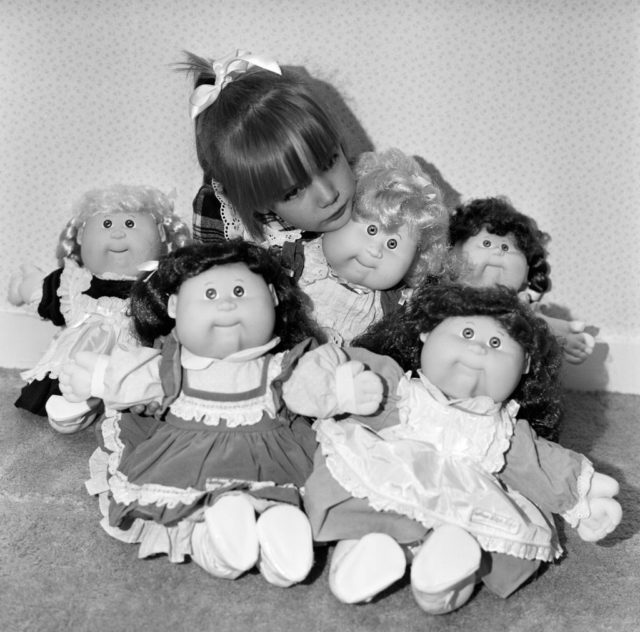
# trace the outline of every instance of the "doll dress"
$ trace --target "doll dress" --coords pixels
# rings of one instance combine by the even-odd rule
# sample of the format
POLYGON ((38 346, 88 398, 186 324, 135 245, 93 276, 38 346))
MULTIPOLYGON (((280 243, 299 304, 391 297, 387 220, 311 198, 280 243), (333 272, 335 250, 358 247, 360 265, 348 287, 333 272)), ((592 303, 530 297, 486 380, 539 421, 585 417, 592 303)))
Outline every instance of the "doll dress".
POLYGON ((174 561, 181 561, 190 553, 190 534, 196 522, 202 519, 202 511, 220 495, 231 492, 243 492, 251 496, 258 511, 275 502, 301 505, 300 490, 311 471, 313 454, 317 445, 309 420, 287 410, 282 401, 278 382, 297 349, 288 352, 264 355, 249 361, 259 372, 259 383, 241 387, 235 392, 208 392, 199 387, 216 383, 216 374, 233 372, 233 362, 217 361, 195 377, 183 368, 181 393, 170 406, 163 422, 148 420, 132 413, 108 410, 101 427, 103 447, 95 452, 91 462, 92 477, 87 484, 88 490, 101 496, 102 525, 111 535, 125 541, 141 543, 140 557, 164 552, 174 561))
MULTIPOLYGON (((484 397, 453 405, 432 385, 421 375, 413 380, 406 376, 400 380, 398 387, 400 423, 375 431, 354 420, 319 419, 315 425, 328 470, 336 481, 354 497, 364 499, 376 512, 393 512, 410 518, 430 529, 445 524, 456 524, 474 535, 484 550, 511 555, 519 558, 549 561, 559 556, 561 551, 554 528, 535 505, 514 490, 509 489, 495 476, 505 465, 504 454, 509 448, 517 405, 501 406, 484 397)), ((331 500, 325 504, 331 512, 331 500)))
POLYGON ((329 340, 337 345, 348 344, 356 337, 384 315, 381 299, 381 292, 357 285, 341 279, 334 273, 327 262, 322 249, 322 236, 304 243, 304 267, 299 282, 301 289, 312 299, 314 317, 324 330, 329 340))
POLYGON ((65 325, 54 337, 43 355, 34 367, 21 373, 21 377, 28 382, 16 405, 44 414, 44 405, 50 394, 58 394, 57 381, 61 367, 78 351, 90 351, 100 353, 108 353, 117 345, 128 347, 136 345, 127 311, 129 303, 128 295, 132 283, 131 279, 104 280, 91 274, 89 270, 70 259, 65 259, 64 266, 59 277, 59 286, 49 305, 40 305, 39 312, 51 310, 55 313, 58 307, 65 325), (118 292, 118 297, 103 292, 118 292))

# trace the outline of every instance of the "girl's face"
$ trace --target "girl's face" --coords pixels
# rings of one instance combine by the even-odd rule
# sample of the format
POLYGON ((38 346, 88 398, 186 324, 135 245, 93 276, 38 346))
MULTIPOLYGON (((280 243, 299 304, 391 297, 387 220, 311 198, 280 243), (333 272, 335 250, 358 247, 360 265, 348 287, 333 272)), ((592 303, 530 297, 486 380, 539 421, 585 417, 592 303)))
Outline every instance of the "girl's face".
POLYGON ((525 351, 503 328, 500 322, 489 316, 448 317, 430 332, 419 335, 423 343, 421 355, 421 368, 424 375, 451 399, 488 396, 496 402, 503 402, 514 392, 523 374, 528 370, 528 361, 525 351))
POLYGON ((286 222, 299 229, 315 232, 330 232, 342 227, 350 218, 353 198, 355 191, 355 182, 353 174, 342 149, 338 147, 329 164, 323 169, 317 169, 308 185, 304 186, 294 186, 287 192, 282 200, 274 203, 270 210, 286 222))
POLYGON ((479 233, 469 238, 465 242, 455 245, 455 251, 462 255, 463 263, 469 265, 462 279, 468 285, 483 287, 501 284, 520 291, 526 288, 529 269, 524 253, 519 249, 512 232, 502 237, 489 232, 483 227, 479 233))
POLYGON ((261 276, 253 272, 243 263, 238 262, 214 267, 183 282, 177 294, 170 295, 168 303, 168 315, 175 319, 177 338, 183 346, 196 355, 203 357, 221 359, 241 350, 266 344, 272 338, 275 325, 275 307, 278 301, 273 286, 267 284, 261 276))
POLYGON ((375 290, 385 290, 393 287, 401 281, 409 269, 416 255, 417 247, 417 239, 410 232, 405 224, 393 232, 386 232, 378 223, 368 220, 352 218, 339 230, 324 234, 322 239, 323 251, 328 262, 337 275, 348 281, 375 290))

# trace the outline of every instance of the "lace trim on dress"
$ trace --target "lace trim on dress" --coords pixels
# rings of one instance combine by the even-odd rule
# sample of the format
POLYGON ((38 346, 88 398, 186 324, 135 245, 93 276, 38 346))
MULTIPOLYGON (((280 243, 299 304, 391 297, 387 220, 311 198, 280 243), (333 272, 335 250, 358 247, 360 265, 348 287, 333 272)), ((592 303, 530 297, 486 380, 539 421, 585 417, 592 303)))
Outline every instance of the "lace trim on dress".
POLYGON ((587 459, 583 457, 581 471, 577 480, 577 489, 578 499, 576 503, 572 508, 565 512, 561 513, 561 517, 568 522, 571 526, 575 528, 581 519, 586 518, 590 516, 590 506, 587 497, 591 484, 594 473, 594 468, 591 462, 587 459))

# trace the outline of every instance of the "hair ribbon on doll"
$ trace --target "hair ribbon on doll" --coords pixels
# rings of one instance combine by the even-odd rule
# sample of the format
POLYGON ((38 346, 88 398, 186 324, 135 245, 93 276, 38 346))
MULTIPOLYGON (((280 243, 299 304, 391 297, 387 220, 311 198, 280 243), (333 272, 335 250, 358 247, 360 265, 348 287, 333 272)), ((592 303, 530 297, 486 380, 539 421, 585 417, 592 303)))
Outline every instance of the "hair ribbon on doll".
POLYGON ((239 75, 243 74, 252 67, 257 66, 281 76, 281 70, 277 61, 239 49, 218 60, 213 61, 212 68, 215 75, 215 84, 202 84, 194 90, 190 98, 190 114, 193 119, 215 102, 221 90, 239 75))

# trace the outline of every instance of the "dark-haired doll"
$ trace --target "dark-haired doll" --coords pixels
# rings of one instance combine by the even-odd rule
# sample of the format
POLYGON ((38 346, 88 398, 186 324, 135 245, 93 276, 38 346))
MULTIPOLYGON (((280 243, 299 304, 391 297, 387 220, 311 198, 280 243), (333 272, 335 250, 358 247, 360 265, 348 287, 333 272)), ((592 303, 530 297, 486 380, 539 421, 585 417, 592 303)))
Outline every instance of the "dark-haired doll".
MULTIPOLYGON (((380 376, 384 389, 370 389, 372 403, 383 403, 375 415, 319 419, 314 426, 320 442, 313 473, 305 485, 305 505, 317 542, 337 542, 330 565, 329 584, 336 598, 347 603, 366 602, 405 574, 407 553, 411 561, 411 587, 418 605, 430 614, 448 613, 468 601, 478 580, 500 596, 506 597, 534 573, 541 562, 556 560, 562 552, 551 514, 560 514, 585 540, 595 541, 609 534, 621 521, 617 481, 594 470, 588 458, 538 437, 518 412, 519 403, 546 410, 546 397, 553 397, 553 367, 558 365, 560 350, 545 324, 508 287, 480 288, 442 285, 420 287, 402 310, 372 326, 366 335, 355 341, 386 356, 353 347, 339 351, 327 344, 305 355, 284 388, 288 402, 297 396, 307 402, 306 414, 322 414, 327 401, 317 376, 328 373, 332 361, 337 375, 345 361, 359 360, 380 376)), ((346 393, 362 393, 344 377, 341 388, 346 393)))
MULTIPOLYGON (((460 282, 476 286, 506 285, 521 293, 521 298, 526 302, 536 304, 550 288, 550 267, 547 261, 546 245, 550 238, 547 234, 539 230, 534 220, 518 211, 503 197, 476 199, 458 206, 450 220, 450 239, 453 250, 460 258, 461 267, 459 277, 460 282)), ((564 357, 569 363, 580 364, 592 353, 595 342, 592 336, 584 331, 585 323, 576 320, 568 321, 548 316, 536 309, 538 315, 548 323, 561 344, 564 357)))
POLYGON ((310 473, 316 441, 308 419, 291 411, 282 399, 282 386, 297 361, 321 333, 308 315, 308 300, 268 250, 241 240, 221 241, 188 246, 160 260, 157 270, 133 286, 131 304, 132 319, 141 341, 146 344, 165 336, 161 349, 142 347, 133 352, 114 351, 110 356, 83 353, 60 374, 61 392, 71 401, 91 395, 103 399, 107 411, 101 427, 104 446, 93 455, 90 491, 100 494, 106 517, 105 529, 116 538, 140 544, 140 557, 164 553, 175 563, 189 556, 213 576, 234 579, 257 564, 266 581, 284 587, 304 580, 313 562, 312 538, 307 518, 300 509, 300 488, 310 473), (161 403, 160 421, 114 410, 153 402, 161 403))

